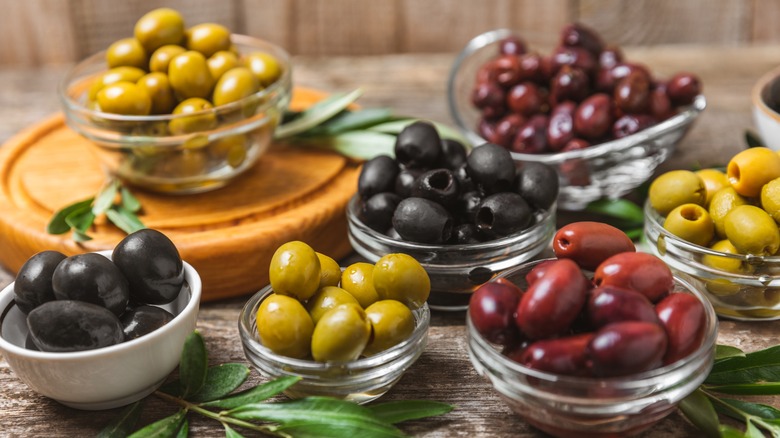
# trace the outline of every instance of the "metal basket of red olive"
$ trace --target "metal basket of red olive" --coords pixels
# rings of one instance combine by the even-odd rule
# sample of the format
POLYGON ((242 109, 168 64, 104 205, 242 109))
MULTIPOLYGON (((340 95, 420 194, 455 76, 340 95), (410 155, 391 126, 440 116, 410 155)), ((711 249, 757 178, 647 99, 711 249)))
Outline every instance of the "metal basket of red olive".
POLYGON ((469 355, 476 370, 487 377, 504 401, 527 422, 554 436, 625 436, 646 429, 676 409, 676 404, 699 386, 712 367, 717 330, 717 319, 713 308, 700 291, 684 280, 674 277, 669 268, 656 256, 636 251, 630 239, 617 229, 603 223, 577 222, 560 229, 552 243, 557 259, 537 260, 502 273, 497 280, 481 286, 472 296, 467 317, 469 355))
POLYGON ((562 186, 558 206, 568 209, 580 209, 597 198, 622 196, 651 177, 655 168, 668 157, 689 126, 706 106, 699 79, 691 73, 678 73, 666 81, 654 77, 647 66, 627 61, 619 48, 606 45, 595 31, 577 23, 563 27, 559 46, 546 56, 530 50, 522 39, 512 31, 503 29, 486 32, 472 39, 460 53, 451 70, 448 83, 448 95, 450 111, 456 123, 473 143, 488 141, 506 147, 516 160, 542 162, 557 168, 562 186))

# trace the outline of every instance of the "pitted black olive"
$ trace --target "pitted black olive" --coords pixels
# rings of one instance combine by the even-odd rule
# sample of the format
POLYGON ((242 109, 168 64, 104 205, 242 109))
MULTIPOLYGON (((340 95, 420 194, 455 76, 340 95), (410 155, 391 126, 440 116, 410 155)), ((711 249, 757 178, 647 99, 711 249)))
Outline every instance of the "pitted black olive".
POLYGON ((442 148, 442 155, 441 157, 440 166, 454 171, 466 163, 467 155, 466 149, 463 144, 455 140, 449 139, 443 139, 441 144, 442 148))
POLYGON ((424 171, 420 169, 403 169, 398 174, 395 181, 395 193, 402 198, 405 198, 411 196, 413 186, 416 180, 424 171))
POLYGON ((419 121, 406 126, 398 135, 396 141, 394 150, 397 162, 408 168, 413 168, 428 169, 436 165, 439 161, 442 154, 442 150, 441 139, 434 125, 428 122, 419 121))
POLYGON ((515 183, 515 191, 519 194, 530 204, 534 207, 541 209, 546 209, 550 208, 557 198, 559 190, 559 182, 557 172, 551 167, 545 164, 536 162, 524 162, 520 168, 515 183))
POLYGON ((454 175, 450 170, 441 168, 430 170, 422 174, 415 182, 412 188, 412 196, 429 199, 447 207, 453 206, 457 201, 460 193, 457 181, 454 175))
POLYGON ((470 223, 464 223, 455 227, 453 233, 451 237, 451 243, 456 244, 472 244, 481 242, 479 232, 477 228, 474 224, 470 223))
POLYGON ((14 295, 15 303, 24 314, 28 314, 32 309, 45 302, 56 300, 52 284, 52 278, 54 271, 59 263, 67 257, 63 254, 56 251, 44 251, 36 254, 29 258, 20 269, 14 284, 14 295))
POLYGON ((128 281, 116 265, 107 258, 97 253, 87 253, 68 257, 59 263, 52 276, 52 284, 55 297, 59 300, 76 300, 98 305, 106 308, 115 315, 120 315, 124 312, 129 300, 130 295, 128 281))
POLYGON ((39 350, 47 352, 63 352, 88 350, 105 347, 123 342, 124 336, 120 320, 114 313, 102 306, 82 301, 60 299, 41 304, 28 314, 27 323, 32 340, 39 350))
POLYGON ((470 223, 474 223, 477 211, 484 197, 477 191, 473 190, 462 194, 457 203, 456 208, 458 218, 463 222, 470 223))
POLYGON ((510 192, 504 192, 489 196, 482 201, 477 212, 475 224, 480 231, 493 236, 505 236, 522 230, 526 228, 531 224, 532 216, 532 211, 529 205, 520 195, 510 192))
POLYGON ((359 216, 361 221, 369 227, 376 231, 384 233, 392 226, 392 218, 395 210, 402 198, 394 193, 386 192, 373 195, 362 203, 359 216))
POLYGON ((515 177, 515 166, 511 156, 508 150, 498 145, 488 143, 475 148, 468 157, 467 162, 467 170, 470 177, 480 190, 487 194, 503 192, 510 190, 515 177))
POLYGON ((475 185, 468 173, 468 167, 466 163, 457 169, 453 172, 455 176, 458 181, 459 187, 462 193, 468 192, 476 189, 475 185))
POLYGON ((177 249, 171 240, 161 232, 151 229, 143 229, 127 236, 115 247, 112 257, 113 261, 129 282, 131 300, 136 303, 149 304, 167 304, 177 297, 184 283, 184 276, 183 263, 177 249))
POLYGON ((153 306, 142 305, 125 312, 120 319, 123 329, 124 337, 126 341, 132 340, 154 331, 174 319, 174 315, 162 308, 153 306))
POLYGON ((438 203, 424 198, 410 197, 401 201, 395 211, 392 221, 393 227, 398 234, 405 240, 421 243, 427 243, 440 244, 448 241, 452 233, 453 225, 453 219, 447 210, 438 203))
POLYGON ((386 155, 380 155, 365 162, 358 179, 358 193, 362 199, 367 199, 375 194, 383 192, 391 192, 394 190, 396 177, 399 172, 399 167, 394 159, 386 155))

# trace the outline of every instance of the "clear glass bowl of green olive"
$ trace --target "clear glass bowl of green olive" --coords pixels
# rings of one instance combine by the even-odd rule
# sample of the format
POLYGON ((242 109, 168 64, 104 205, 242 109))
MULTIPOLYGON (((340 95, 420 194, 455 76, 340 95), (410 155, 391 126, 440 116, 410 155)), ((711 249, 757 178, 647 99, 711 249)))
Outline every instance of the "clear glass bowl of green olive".
POLYGON ((113 46, 78 63, 64 78, 59 87, 59 94, 68 126, 92 142, 98 159, 108 173, 130 184, 158 192, 171 193, 192 193, 206 191, 221 187, 250 168, 271 144, 274 131, 290 101, 292 81, 290 60, 287 52, 274 44, 247 36, 228 33, 230 49, 218 51, 207 58, 176 45, 167 45, 147 53, 148 67, 144 69, 125 64, 109 68, 116 57, 113 46), (263 63, 257 57, 274 60, 276 73, 267 80, 253 70, 252 64, 263 63), (205 87, 198 88, 197 75, 207 75, 205 87), (151 99, 137 98, 139 88, 144 88, 151 99))

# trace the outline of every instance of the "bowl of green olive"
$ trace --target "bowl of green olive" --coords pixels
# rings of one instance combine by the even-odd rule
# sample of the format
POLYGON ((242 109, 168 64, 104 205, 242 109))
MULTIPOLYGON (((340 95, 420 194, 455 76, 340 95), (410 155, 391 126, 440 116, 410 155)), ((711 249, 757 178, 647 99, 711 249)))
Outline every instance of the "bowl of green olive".
POLYGON ((251 167, 271 144, 274 132, 291 98, 291 68, 289 56, 285 50, 268 42, 242 35, 233 34, 223 26, 205 22, 187 28, 179 12, 163 8, 149 12, 139 19, 135 26, 134 36, 116 41, 104 51, 95 54, 76 64, 61 81, 58 92, 68 126, 94 144, 94 150, 105 171, 125 182, 157 192, 172 193, 190 193, 211 190, 222 186, 251 167))
POLYGON ((648 201, 645 206, 645 234, 650 251, 662 258, 672 269, 679 273, 704 292, 720 316, 741 320, 780 320, 780 232, 777 227, 780 216, 780 154, 768 148, 754 147, 733 155, 726 169, 676 170, 659 175, 650 186, 648 201))
POLYGON ((265 377, 296 376, 302 379, 284 393, 291 398, 311 396, 330 396, 361 403, 367 403, 385 394, 417 360, 426 346, 430 315, 426 301, 430 288, 430 281, 422 266, 406 254, 391 254, 374 264, 359 262, 341 269, 332 258, 316 252, 305 243, 296 241, 279 246, 273 257, 270 268, 270 283, 249 299, 239 316, 239 330, 245 354, 249 362, 265 377))

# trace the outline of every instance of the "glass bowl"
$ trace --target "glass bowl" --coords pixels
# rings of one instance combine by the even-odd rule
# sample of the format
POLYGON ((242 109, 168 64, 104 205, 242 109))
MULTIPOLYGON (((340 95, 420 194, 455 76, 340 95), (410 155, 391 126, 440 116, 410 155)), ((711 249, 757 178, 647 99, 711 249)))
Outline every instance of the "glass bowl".
MULTIPOLYGON (((705 97, 699 94, 690 106, 681 108, 676 115, 648 128, 623 138, 609 141, 580 150, 547 154, 526 154, 511 152, 514 161, 534 161, 546 163, 558 170, 560 181, 559 207, 568 210, 582 210, 588 203, 601 198, 617 198, 628 193, 651 177, 655 169, 671 155, 679 141, 706 106, 705 97)), ((470 97, 478 69, 488 60, 497 55, 499 41, 514 33, 510 30, 500 29, 481 34, 472 39, 458 55, 450 71, 447 87, 449 110, 457 126, 473 144, 478 145, 487 142, 475 131, 481 114, 471 103, 470 97)))
POLYGON ((292 77, 289 55, 279 47, 264 41, 241 35, 232 35, 232 41, 239 53, 264 52, 273 55, 280 63, 282 74, 278 80, 255 94, 234 102, 196 113, 175 115, 126 116, 95 111, 87 106, 87 96, 90 83, 106 70, 104 51, 93 55, 76 65, 63 79, 58 90, 68 126, 91 142, 102 166, 109 173, 128 183, 154 191, 168 193, 190 193, 208 191, 222 186, 251 167, 270 145, 274 131, 290 101, 292 77), (191 123, 196 120, 207 120, 203 130, 181 134, 172 134, 168 128, 170 124, 191 123))
POLYGON ((739 320, 773 320, 780 319, 780 256, 762 256, 730 254, 712 250, 686 241, 668 232, 663 226, 664 218, 647 203, 644 208, 645 218, 644 232, 650 252, 658 256, 677 273, 689 280, 709 299, 718 315, 739 320), (744 268, 739 272, 732 272, 706 265, 702 259, 706 256, 716 256, 731 260, 739 260, 744 268))
MULTIPOLYGON (((501 354, 501 347, 487 342, 477 331, 467 316, 467 344, 470 359, 477 372, 487 378, 503 401, 518 415, 530 424, 554 436, 569 437, 625 436, 638 433, 650 427, 675 410, 678 403, 700 385, 708 374, 713 364, 717 331, 717 318, 712 307, 699 290, 682 278, 675 278, 675 293, 689 293, 699 298, 705 307, 706 329, 702 344, 697 350, 687 357, 664 367, 642 373, 622 377, 594 378, 564 376, 543 372, 522 366, 501 354)), ((542 260, 528 263, 502 273, 500 277, 507 278, 525 290, 525 275, 542 260)))
MULTIPOLYGON (((175 318, 160 328, 141 337, 99 349, 71 352, 43 352, 26 348, 28 333, 26 317, 15 304, 13 282, 0 292, 0 352, 16 376, 35 392, 73 408, 87 410, 111 409, 132 403, 149 395, 161 385, 178 365, 185 340, 195 330, 201 294, 201 280, 196 270, 185 261, 184 265, 185 283, 179 295, 173 302, 159 306, 173 314, 175 318)), ((112 250, 98 252, 110 259, 112 250)))
POLYGON ((409 339, 376 355, 345 363, 325 363, 308 360, 295 359, 277 354, 262 345, 257 332, 256 315, 260 305, 273 291, 270 285, 262 289, 251 297, 244 306, 239 317, 239 331, 245 355, 248 361, 263 375, 270 378, 277 378, 283 376, 298 376, 303 379, 284 392, 289 398, 300 398, 308 396, 329 396, 364 404, 381 397, 399 380, 407 369, 412 366, 425 349, 430 321, 430 313, 427 305, 413 311, 415 327, 409 339))
POLYGON ((752 90, 751 94, 753 119, 762 139, 766 146, 776 150, 780 150, 780 113, 777 112, 780 102, 780 67, 773 69, 765 74, 757 81, 752 90))
POLYGON ((431 281, 431 293, 427 303, 434 310, 458 311, 466 309, 472 292, 499 272, 518 265, 532 258, 548 248, 555 232, 556 222, 556 207, 554 203, 549 209, 536 212, 535 224, 517 234, 494 240, 475 244, 445 245, 423 244, 396 239, 376 231, 364 224, 359 217, 359 198, 355 194, 347 204, 348 238, 354 250, 373 264, 388 253, 405 253, 416 259, 428 273, 431 281))

